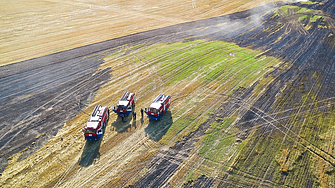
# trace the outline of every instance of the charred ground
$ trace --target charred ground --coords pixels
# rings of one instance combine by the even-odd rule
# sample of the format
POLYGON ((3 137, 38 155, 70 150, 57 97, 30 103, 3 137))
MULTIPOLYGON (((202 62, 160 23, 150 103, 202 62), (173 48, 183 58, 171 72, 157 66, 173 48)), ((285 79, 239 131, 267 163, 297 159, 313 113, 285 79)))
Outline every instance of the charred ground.
POLYGON ((151 101, 146 99, 152 97, 159 92, 171 92, 173 98, 170 116, 164 116, 162 122, 154 123, 141 119, 128 119, 126 124, 120 124, 120 120, 112 118, 102 141, 98 144, 99 150, 89 144, 76 140, 80 135, 80 127, 86 120, 83 114, 77 116, 40 150, 21 162, 13 163, 4 173, 1 182, 9 186, 33 183, 39 180, 50 179, 46 182, 41 181, 37 186, 55 186, 162 187, 166 186, 203 187, 320 187, 333 187, 335 182, 334 113, 334 59, 334 1, 287 4, 270 4, 243 12, 174 26, 129 36, 138 39, 111 51, 106 51, 103 64, 99 69, 111 68, 112 77, 99 91, 87 110, 88 112, 96 102, 110 104, 123 92, 115 89, 132 81, 126 88, 136 90, 139 99, 137 106, 143 106, 151 101), (38 176, 31 182, 26 181, 37 172, 38 176), (129 82, 121 80, 129 75, 129 82), (66 146, 76 147, 76 151, 66 146), (58 141, 60 137, 68 140, 58 141), (58 166, 58 171, 51 170, 58 166), (124 70, 131 70, 131 74, 124 70))
MULTIPOLYGON (((195 170, 199 179, 194 179, 183 185, 187 187, 204 187, 213 186, 215 181, 217 187, 254 186, 291 186, 296 187, 333 186, 333 174, 335 162, 334 153, 334 146, 331 142, 325 143, 324 136, 334 124, 332 116, 334 103, 334 38, 333 33, 334 19, 334 11, 328 8, 333 6, 331 1, 326 3, 298 4, 283 6, 259 19, 254 18, 263 23, 258 27, 250 27, 250 22, 246 25, 244 19, 229 24, 233 25, 241 23, 246 26, 239 27, 226 25, 227 32, 222 35, 222 29, 211 28, 210 32, 202 34, 211 39, 233 42, 243 46, 264 51, 266 55, 277 57, 283 60, 290 68, 285 70, 277 69, 267 75, 275 78, 267 87, 262 95, 256 100, 248 102, 246 100, 254 88, 244 89, 242 98, 232 93, 233 98, 227 99, 230 109, 222 113, 215 111, 211 120, 201 125, 198 130, 184 139, 190 142, 190 137, 198 138, 201 131, 202 135, 216 118, 230 117, 232 112, 238 112, 240 119, 233 124, 239 130, 236 135, 236 142, 246 142, 236 161, 226 170, 219 171, 213 181, 212 174, 208 176, 202 175, 207 171, 198 166, 195 170), (329 170, 322 172, 317 168, 320 164, 329 170), (311 10, 307 12, 304 8, 311 10), (230 32, 233 28, 234 33, 230 32)), ((164 185, 180 166, 173 162, 167 164, 170 158, 175 159, 179 152, 173 152, 173 146, 170 154, 164 154, 165 158, 161 163, 154 159, 150 167, 151 171, 141 178, 133 187, 164 185)), ((205 168, 214 170, 218 168, 213 156, 205 158, 205 168)), ((232 19, 244 15, 238 14, 228 18, 232 19)), ((265 12, 259 11, 259 16, 265 12)), ((181 147, 176 147, 185 152, 181 147)), ((230 133, 224 136, 230 137, 230 133)))

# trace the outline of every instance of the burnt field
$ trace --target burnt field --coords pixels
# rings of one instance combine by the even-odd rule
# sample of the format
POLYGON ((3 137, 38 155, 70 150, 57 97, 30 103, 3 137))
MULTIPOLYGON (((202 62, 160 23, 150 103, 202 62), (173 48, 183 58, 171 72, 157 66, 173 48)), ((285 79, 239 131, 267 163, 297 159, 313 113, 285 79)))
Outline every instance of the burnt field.
POLYGON ((53 187, 335 187, 335 114, 334 107, 335 87, 334 68, 335 56, 335 1, 309 1, 297 3, 271 3, 248 10, 227 15, 175 25, 131 35, 1 67, 1 131, 0 143, 2 172, 0 183, 6 187, 16 186, 53 187), (104 135, 99 142, 85 142, 81 130, 85 124, 88 116, 96 104, 113 106, 124 91, 136 91, 136 111, 149 105, 153 98, 161 92, 172 96, 171 108, 161 121, 150 121, 145 117, 132 118, 128 117, 124 123, 112 113, 104 135))

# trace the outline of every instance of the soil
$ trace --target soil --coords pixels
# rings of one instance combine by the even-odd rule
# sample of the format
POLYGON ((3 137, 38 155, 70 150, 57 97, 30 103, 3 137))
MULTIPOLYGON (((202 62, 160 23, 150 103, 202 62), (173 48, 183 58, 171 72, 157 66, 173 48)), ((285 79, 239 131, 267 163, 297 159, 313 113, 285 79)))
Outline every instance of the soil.
MULTIPOLYGON (((282 9, 284 3, 269 4, 237 13, 175 25, 130 35, 29 60, 23 62, 0 67, 1 97, 1 123, 1 156, 3 172, 0 181, 4 187, 21 186, 48 187, 259 187, 335 187, 334 110, 334 33, 333 29, 335 16, 334 1, 325 1, 321 3, 293 3, 295 7, 314 9, 315 13, 298 13, 296 8, 282 9), (153 60, 148 57, 139 57, 141 48, 133 47, 143 45, 194 41, 199 40, 233 42, 242 47, 260 51, 259 61, 263 60, 262 56, 272 56, 283 60, 279 67, 272 68, 255 83, 246 87, 223 89, 202 88, 199 79, 175 81, 173 86, 159 74, 153 60), (161 121, 151 121, 138 115, 137 119, 128 116, 125 123, 112 114, 102 139, 97 142, 84 142, 81 130, 87 119, 87 115, 97 103, 112 106, 125 90, 136 90, 137 100, 136 105, 137 111, 150 103, 151 99, 160 92, 172 93, 173 102, 171 108, 161 121), (229 125, 221 130, 214 141, 209 143, 213 126, 217 124, 223 125, 230 118, 234 118, 229 125), (189 125, 200 124, 172 132, 176 123, 189 125), (227 151, 217 159, 212 154, 226 148, 228 142, 227 151), (123 54, 125 58, 114 58, 114 54, 123 54), (271 78, 269 82, 264 84, 264 78, 271 78), (183 104, 191 104, 186 111, 183 104), (193 118, 192 113, 201 114, 193 118), (206 96, 200 99, 193 96, 206 96), (227 142, 220 146, 222 140, 227 142), (230 144, 228 138, 233 138, 230 144)), ((234 57, 234 52, 229 53, 234 57)), ((178 50, 172 52, 178 54, 178 50)))

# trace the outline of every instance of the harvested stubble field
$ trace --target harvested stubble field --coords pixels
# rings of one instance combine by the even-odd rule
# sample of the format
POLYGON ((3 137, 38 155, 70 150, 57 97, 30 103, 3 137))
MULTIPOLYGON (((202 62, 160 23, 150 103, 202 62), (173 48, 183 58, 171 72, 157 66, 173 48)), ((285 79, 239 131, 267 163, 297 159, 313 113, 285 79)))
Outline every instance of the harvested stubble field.
MULTIPOLYGON (((219 16, 249 9, 264 4, 262 0, 230 0, 226 1, 216 0, 203 1, 175 0, 168 1, 158 0, 88 0, 84 1, 78 0, 2 0, 0 3, 0 51, 1 57, 0 62, 0 66, 70 49, 77 47, 86 45, 136 33, 201 19, 219 16)), ((269 2, 273 2, 276 0, 270 0, 269 2)))
MULTIPOLYGON (((59 94, 60 100, 73 104, 66 109, 78 110, 79 114, 65 123, 61 129, 38 147, 36 143, 9 157, 8 165, 0 177, 0 183, 5 187, 198 187, 335 187, 335 151, 334 72, 335 50, 334 22, 335 12, 332 1, 318 2, 309 1, 291 4, 269 4, 246 11, 189 23, 181 24, 134 35, 60 53, 74 54, 75 58, 67 58, 59 68, 51 63, 43 69, 50 73, 75 63, 76 67, 65 71, 70 72, 81 66, 89 67, 87 75, 73 77, 85 83, 89 80, 96 80, 87 85, 69 84, 58 88, 79 90, 69 97, 59 94), (128 117, 125 124, 112 113, 102 139, 95 142, 85 142, 81 131, 95 105, 99 104, 111 106, 115 104, 124 91, 136 91, 136 111, 149 105, 154 97, 161 93, 172 95, 171 107, 160 121, 151 121, 137 113, 137 119, 128 117), (93 88, 94 92, 86 93, 87 88, 93 88), (100 51, 90 50, 98 46, 100 51)), ((50 131, 29 126, 30 117, 37 117, 40 125, 67 113, 62 103, 54 112, 53 98, 45 97, 42 109, 50 109, 47 115, 37 109, 21 119, 19 125, 24 128, 28 125, 36 136, 31 142, 45 137, 43 131, 52 136, 50 131)), ((23 93, 10 94, 10 99, 2 98, 2 104, 14 105, 15 100, 25 104, 34 100, 28 90, 23 93)), ((3 139, 1 148, 10 151, 11 137, 23 134, 12 127, 3 139)), ((38 67, 39 62, 60 55, 56 54, 31 61, 38 67)), ((14 82, 17 78, 14 74, 3 78, 14 82)), ((45 82, 40 92, 49 91, 50 87, 45 82)), ((203 15, 213 12, 202 9, 203 15)), ((12 124, 20 120, 14 119, 12 124)))

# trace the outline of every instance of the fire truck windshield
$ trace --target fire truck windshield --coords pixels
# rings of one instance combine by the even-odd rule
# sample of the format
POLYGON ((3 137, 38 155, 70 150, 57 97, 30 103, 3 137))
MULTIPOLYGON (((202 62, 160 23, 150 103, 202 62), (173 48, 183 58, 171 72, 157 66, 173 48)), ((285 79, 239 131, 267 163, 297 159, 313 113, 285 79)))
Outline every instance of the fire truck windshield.
POLYGON ((149 108, 149 112, 156 113, 158 112, 158 110, 153 108, 149 108))
POLYGON ((95 130, 93 129, 85 129, 85 133, 90 134, 95 134, 95 130))
POLYGON ((126 106, 118 106, 118 109, 121 110, 126 110, 126 106))

